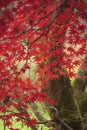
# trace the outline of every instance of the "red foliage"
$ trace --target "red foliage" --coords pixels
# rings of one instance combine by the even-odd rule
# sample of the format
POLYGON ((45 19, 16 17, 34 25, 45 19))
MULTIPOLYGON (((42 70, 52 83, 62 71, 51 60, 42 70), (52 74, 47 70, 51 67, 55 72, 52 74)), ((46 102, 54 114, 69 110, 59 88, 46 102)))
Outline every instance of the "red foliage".
MULTIPOLYGON (((86 10, 87 2, 84 0, 60 0, 56 1, 52 0, 22 0, 18 1, 14 0, 0 0, 0 57, 0 102, 1 100, 0 107, 0 112, 6 112, 13 105, 18 111, 20 106, 24 109, 29 108, 27 103, 32 103, 36 101, 42 102, 47 99, 47 93, 41 92, 41 88, 47 87, 48 79, 58 79, 62 75, 66 74, 60 70, 61 66, 66 68, 70 77, 77 76, 73 71, 75 66, 79 66, 82 62, 82 56, 84 57, 87 53, 87 9, 86 10), (33 83, 30 77, 25 80, 21 79, 21 75, 26 72, 26 70, 31 68, 30 64, 31 56, 38 67, 36 71, 39 75, 37 83, 33 83), (24 64, 19 71, 18 66, 21 61, 24 61, 24 64)), ((32 121, 25 125, 29 125, 36 124, 36 120, 30 120, 32 121)), ((50 99, 48 99, 51 104, 55 103, 50 99)), ((11 125, 9 121, 7 123, 8 126, 11 125)))

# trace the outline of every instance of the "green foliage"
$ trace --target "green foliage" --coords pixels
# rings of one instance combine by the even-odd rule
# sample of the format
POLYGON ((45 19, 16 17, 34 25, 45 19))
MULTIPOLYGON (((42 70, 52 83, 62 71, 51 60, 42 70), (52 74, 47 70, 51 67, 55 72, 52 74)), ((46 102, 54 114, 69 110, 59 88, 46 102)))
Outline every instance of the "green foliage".
POLYGON ((62 91, 61 98, 61 105, 59 105, 63 108, 61 109, 64 109, 65 113, 67 111, 72 111, 72 112, 76 111, 76 107, 72 93, 73 92, 70 92, 68 88, 66 88, 62 91))
POLYGON ((79 105, 82 116, 84 116, 87 112, 87 92, 83 92, 85 93, 82 93, 79 95, 78 100, 79 105))
POLYGON ((78 104, 74 96, 73 97, 73 93, 72 89, 66 88, 64 89, 63 90, 61 95, 60 110, 60 115, 63 120, 71 127, 76 129, 76 128, 80 130, 81 126, 81 123, 82 119, 78 104))

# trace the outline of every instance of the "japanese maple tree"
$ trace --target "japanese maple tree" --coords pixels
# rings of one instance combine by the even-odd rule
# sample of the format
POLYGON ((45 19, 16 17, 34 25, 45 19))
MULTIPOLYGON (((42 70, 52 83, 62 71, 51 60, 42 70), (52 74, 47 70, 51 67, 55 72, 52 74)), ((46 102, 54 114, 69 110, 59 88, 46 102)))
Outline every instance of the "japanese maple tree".
MULTIPOLYGON (((53 105, 54 101, 48 97, 47 93, 41 90, 45 88, 47 89, 48 83, 50 79, 58 79, 62 75, 67 75, 71 78, 77 76, 74 70, 76 67, 81 65, 85 56, 87 55, 87 1, 85 0, 27 0, 0 0, 0 111, 5 116, 0 116, 0 120, 4 120, 5 126, 9 126, 9 129, 13 130, 12 125, 10 119, 15 116, 17 117, 17 121, 21 121, 25 122, 25 125, 29 126, 33 129, 38 129, 34 126, 39 122, 35 119, 32 119, 30 113, 28 112, 29 104, 36 102, 42 102, 46 101, 53 105), (38 76, 37 80, 34 82, 30 76, 24 79, 20 76, 32 68, 31 64, 32 60, 37 66, 35 72, 38 76), (19 69, 18 67, 23 61, 23 66, 19 69), (66 71, 62 71, 61 67, 66 69, 66 71)), ((87 69, 86 63, 83 67, 87 69)))

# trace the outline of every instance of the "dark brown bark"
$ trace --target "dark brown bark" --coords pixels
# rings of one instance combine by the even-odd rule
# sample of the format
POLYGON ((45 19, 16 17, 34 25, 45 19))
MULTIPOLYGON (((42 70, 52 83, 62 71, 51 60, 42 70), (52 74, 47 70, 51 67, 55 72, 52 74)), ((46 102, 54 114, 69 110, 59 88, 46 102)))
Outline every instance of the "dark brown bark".
POLYGON ((50 109, 49 112, 52 119, 52 120, 56 120, 56 122, 53 129, 51 130, 72 130, 70 129, 78 130, 82 130, 82 120, 81 113, 80 113, 78 104, 74 96, 73 90, 71 85, 69 77, 65 75, 66 76, 60 76, 60 78, 59 79, 51 80, 49 82, 48 91, 48 95, 55 100, 56 105, 54 107, 57 109, 58 113, 57 115, 56 112, 54 109, 50 109), (59 118, 67 125, 65 126, 59 121, 59 118))

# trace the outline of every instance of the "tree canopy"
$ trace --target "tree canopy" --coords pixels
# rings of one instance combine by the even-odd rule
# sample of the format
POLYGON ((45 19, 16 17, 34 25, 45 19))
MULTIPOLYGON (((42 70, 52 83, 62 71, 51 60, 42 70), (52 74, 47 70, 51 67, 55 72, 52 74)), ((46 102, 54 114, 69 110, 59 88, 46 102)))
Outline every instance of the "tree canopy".
MULTIPOLYGON (((4 113, 8 113, 7 116, 0 116, 0 119, 5 120, 5 125, 12 129, 10 120, 13 116, 17 116, 19 120, 27 119, 25 123, 27 126, 31 126, 37 123, 37 119, 30 119, 30 114, 25 111, 29 109, 29 104, 36 102, 34 101, 42 102, 46 101, 52 105, 55 104, 54 100, 50 98, 46 92, 42 91, 42 89, 47 89, 48 83, 50 79, 58 79, 62 76, 68 75, 70 79, 77 76, 75 69, 81 65, 83 69, 87 69, 87 58, 83 59, 87 54, 87 1, 85 0, 27 0, 0 0, 0 112, 4 113), (26 72, 26 71, 30 71, 32 67, 31 62, 35 63, 37 67, 34 72, 38 75, 37 81, 32 81, 30 75, 24 79, 20 76, 26 72), (11 109, 13 107, 19 113, 13 113, 11 109), (23 65, 19 70, 18 66, 23 60, 23 65)), ((87 75, 81 78, 87 78, 87 75)))

